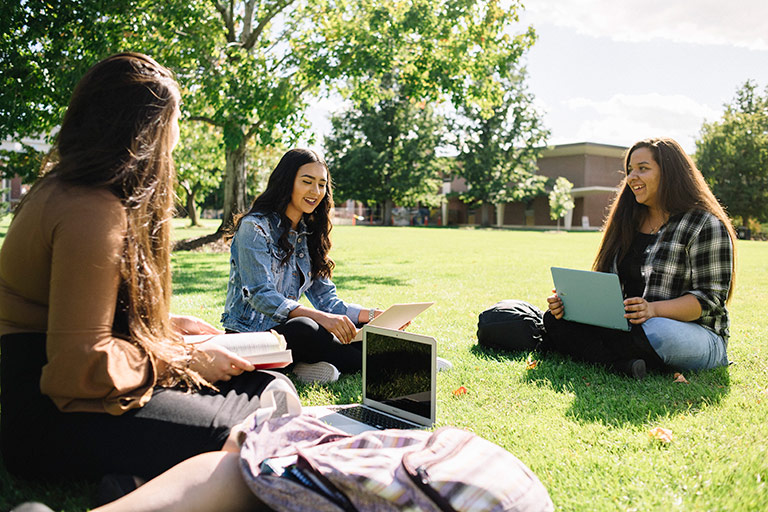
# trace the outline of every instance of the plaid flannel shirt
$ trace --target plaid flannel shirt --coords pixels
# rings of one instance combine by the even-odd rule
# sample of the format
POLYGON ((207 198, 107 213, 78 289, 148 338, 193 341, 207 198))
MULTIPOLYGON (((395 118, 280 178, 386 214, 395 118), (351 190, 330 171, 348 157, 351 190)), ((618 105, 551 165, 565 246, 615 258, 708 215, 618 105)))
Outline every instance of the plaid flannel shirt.
MULTIPOLYGON (((676 298, 688 293, 693 295, 699 300, 702 310, 701 316, 694 321, 717 333, 727 342, 729 334, 729 318, 725 304, 732 278, 733 258, 733 247, 727 229, 719 219, 707 211, 692 210, 685 213, 672 216, 659 233, 655 241, 646 250, 646 258, 641 270, 645 283, 644 298, 649 301, 667 300, 676 298)), ((614 260, 612 272, 617 273, 617 262, 614 260)))

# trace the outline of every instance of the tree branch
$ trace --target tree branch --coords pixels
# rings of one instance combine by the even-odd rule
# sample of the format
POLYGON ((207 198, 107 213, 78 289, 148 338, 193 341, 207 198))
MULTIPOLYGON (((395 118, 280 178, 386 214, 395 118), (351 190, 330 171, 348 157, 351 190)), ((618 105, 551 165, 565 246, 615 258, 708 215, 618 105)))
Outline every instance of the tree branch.
POLYGON ((192 116, 188 118, 187 119, 187 120, 192 121, 198 121, 203 122, 219 127, 223 127, 223 123, 215 121, 215 120, 209 117, 205 116, 192 116))
POLYGON ((233 13, 233 6, 230 0, 229 11, 226 6, 216 0, 212 0, 215 7, 220 14, 224 23, 225 27, 227 31, 227 42, 233 42, 236 40, 234 24, 233 13))
POLYGON ((243 44, 249 35, 250 37, 251 31, 253 18, 254 6, 256 0, 246 0, 244 8, 243 27, 240 39, 243 44))
POLYGON ((251 139, 250 138, 254 136, 263 123, 263 119, 262 119, 252 125, 248 131, 245 135, 244 140, 244 142, 246 142, 251 139))
POLYGON ((265 15, 259 22, 256 28, 248 36, 243 43, 244 49, 249 50, 253 47, 268 23, 276 16, 286 8, 296 1, 294 0, 284 0, 282 1, 278 1, 265 15))

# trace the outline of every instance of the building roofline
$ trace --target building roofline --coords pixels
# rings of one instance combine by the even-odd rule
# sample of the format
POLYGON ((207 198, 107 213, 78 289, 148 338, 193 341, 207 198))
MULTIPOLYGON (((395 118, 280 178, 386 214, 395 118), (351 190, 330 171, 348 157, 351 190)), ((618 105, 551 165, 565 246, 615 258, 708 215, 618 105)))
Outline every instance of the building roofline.
POLYGON ((580 142, 578 143, 572 143, 547 146, 541 153, 541 157, 557 157, 579 155, 590 155, 614 157, 622 157, 629 147, 589 142, 580 142))
POLYGON ((578 187, 572 188, 570 192, 573 197, 583 197, 596 194, 607 193, 616 193, 618 189, 618 186, 614 187, 600 186, 588 186, 586 187, 578 187))

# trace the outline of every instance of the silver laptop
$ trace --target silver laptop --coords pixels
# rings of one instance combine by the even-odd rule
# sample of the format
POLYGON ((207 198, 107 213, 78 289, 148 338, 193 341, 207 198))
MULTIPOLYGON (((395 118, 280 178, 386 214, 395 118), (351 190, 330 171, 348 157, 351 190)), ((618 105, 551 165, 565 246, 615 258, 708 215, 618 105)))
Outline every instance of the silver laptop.
POLYGON ((305 407, 304 412, 314 415, 323 421, 348 433, 355 434, 368 430, 392 428, 410 429, 429 428, 434 424, 436 415, 436 340, 428 336, 367 325, 363 330, 362 361, 363 400, 361 404, 335 406, 305 407))
POLYGON ((557 294, 563 302, 564 308, 564 320, 626 331, 631 331, 631 325, 624 316, 625 312, 621 287, 617 274, 552 267, 551 271, 557 294))

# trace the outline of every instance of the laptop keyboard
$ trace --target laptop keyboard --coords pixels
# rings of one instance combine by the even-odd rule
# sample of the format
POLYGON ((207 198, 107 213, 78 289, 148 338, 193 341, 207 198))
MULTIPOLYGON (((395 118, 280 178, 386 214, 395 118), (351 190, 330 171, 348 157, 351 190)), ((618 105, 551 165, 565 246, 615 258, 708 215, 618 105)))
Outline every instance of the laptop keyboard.
POLYGON ((398 429, 413 429, 418 427, 414 424, 403 421, 381 413, 369 408, 359 406, 357 407, 350 407, 337 409, 336 412, 360 422, 367 424, 381 430, 393 428, 398 429))

